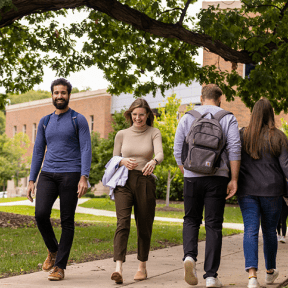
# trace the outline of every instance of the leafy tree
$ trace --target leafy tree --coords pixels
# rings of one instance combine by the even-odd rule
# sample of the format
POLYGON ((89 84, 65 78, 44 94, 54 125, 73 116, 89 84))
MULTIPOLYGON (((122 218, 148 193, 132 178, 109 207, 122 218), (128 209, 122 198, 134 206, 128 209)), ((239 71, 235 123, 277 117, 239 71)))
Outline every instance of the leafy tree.
MULTIPOLYGON (((165 178, 167 183, 163 185, 158 182, 157 185, 156 192, 158 197, 162 198, 161 196, 166 194, 166 206, 169 206, 170 193, 172 198, 178 200, 182 199, 183 189, 183 176, 180 171, 174 157, 174 141, 176 130, 178 125, 178 121, 177 116, 179 108, 181 104, 181 99, 177 99, 175 93, 168 97, 167 96, 167 101, 163 107, 158 108, 158 113, 161 115, 155 119, 155 127, 161 131, 164 156, 164 160, 158 168, 156 165, 155 175, 159 178, 162 183, 165 178), (173 186, 173 191, 171 194, 170 192, 172 181, 176 176, 175 183, 173 186), (166 186, 166 193, 163 191, 166 186)), ((187 108, 189 110, 193 108, 189 104, 187 108)))
POLYGON ((16 134, 13 138, 7 138, 6 134, 0 135, 0 183, 5 191, 5 185, 7 181, 14 179, 17 187, 18 185, 18 181, 22 178, 28 176, 31 159, 31 155, 30 157, 26 155, 30 142, 28 135, 21 132, 16 134))
POLYGON ((281 111, 287 112, 288 104, 286 97, 288 90, 287 72, 288 56, 287 52, 288 44, 287 38, 288 24, 288 4, 283 0, 241 0, 242 8, 225 10, 214 7, 204 9, 194 18, 187 14, 188 7, 193 9, 193 4, 198 0, 141 0, 114 0, 108 1, 96 0, 86 1, 82 0, 70 1, 35 0, 27 2, 16 0, 0 0, 0 85, 6 88, 6 94, 0 97, 2 107, 7 93, 24 92, 31 89, 43 80, 43 66, 50 66, 57 74, 65 77, 72 72, 96 65, 104 71, 105 76, 110 83, 109 91, 116 95, 122 92, 133 92, 137 97, 160 89, 163 95, 165 90, 183 83, 189 85, 194 79, 202 83, 217 83, 222 89, 228 101, 232 101, 237 94, 248 107, 253 107, 254 103, 263 95, 269 99, 277 113, 281 111), (231 62, 232 72, 222 71, 214 65, 202 67, 193 60, 199 46, 231 62), (67 16, 69 8, 89 15, 81 22, 60 26, 57 20, 59 16, 67 16), (242 78, 236 71, 237 63, 254 64, 255 68, 248 77, 242 78), (80 52, 76 50, 76 44, 83 35, 87 37, 80 52), (149 81, 143 82, 140 76, 153 73, 149 81))
POLYGON ((285 134, 288 138, 288 125, 286 121, 285 122, 284 118, 281 118, 281 121, 282 125, 281 129, 285 134))
POLYGON ((103 178, 100 179, 99 173, 101 173, 98 169, 99 160, 99 156, 97 152, 100 141, 101 143, 100 133, 96 132, 92 132, 91 135, 91 142, 92 156, 90 172, 89 177, 89 181, 92 186, 99 183, 98 182, 103 178))
MULTIPOLYGON (((176 175, 177 171, 179 174, 179 170, 173 154, 174 138, 176 131, 178 122, 177 119, 177 115, 181 101, 180 99, 176 99, 176 93, 167 98, 167 102, 164 107, 158 108, 159 117, 155 119, 155 127, 161 131, 164 156, 164 160, 161 164, 160 170, 162 170, 162 167, 167 167, 167 174, 166 206, 169 207, 170 190, 170 186, 172 181, 176 175)), ((159 188, 157 189, 163 189, 162 184, 161 186, 157 185, 159 188)), ((157 175, 158 168, 155 171, 156 177, 157 175)))
POLYGON ((71 93, 79 93, 80 92, 78 88, 77 87, 73 87, 71 93))
POLYGON ((90 88, 92 87, 85 87, 84 89, 80 90, 76 87, 73 87, 71 92, 72 94, 75 93, 84 92, 93 90, 90 88))
POLYGON ((32 101, 39 100, 47 98, 51 98, 51 93, 47 91, 43 90, 39 90, 35 91, 36 90, 31 90, 27 92, 19 95, 15 94, 8 95, 8 99, 10 100, 10 105, 15 104, 27 102, 32 101))
POLYGON ((109 134, 107 139, 103 138, 100 138, 99 133, 92 133, 91 137, 92 145, 92 161, 89 178, 91 185, 94 185, 100 182, 105 172, 105 166, 109 160, 113 157, 114 140, 118 131, 131 127, 123 115, 125 111, 123 110, 119 113, 115 112, 113 116, 112 127, 113 130, 109 134))
POLYGON ((0 134, 1 136, 4 132, 5 134, 6 117, 5 119, 4 111, 0 111, 0 134))
POLYGON ((3 191, 5 191, 5 187, 7 180, 11 179, 11 175, 13 174, 12 168, 10 164, 10 162, 8 158, 8 154, 9 154, 4 147, 8 140, 8 136, 7 138, 6 134, 0 134, 0 164, 1 162, 0 169, 0 187, 3 187, 3 191))

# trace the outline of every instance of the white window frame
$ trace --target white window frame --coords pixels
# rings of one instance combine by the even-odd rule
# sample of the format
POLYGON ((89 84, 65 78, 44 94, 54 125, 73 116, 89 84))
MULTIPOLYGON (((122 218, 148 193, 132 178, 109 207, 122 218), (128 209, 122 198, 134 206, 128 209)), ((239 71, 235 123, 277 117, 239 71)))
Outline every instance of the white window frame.
POLYGON ((35 143, 37 131, 37 124, 35 123, 33 123, 32 128, 32 143, 35 143))
POLYGON ((93 131, 94 127, 94 115, 90 115, 90 122, 89 120, 90 124, 89 127, 90 133, 93 131))
POLYGON ((17 133, 17 126, 14 126, 13 129, 13 138, 17 133))

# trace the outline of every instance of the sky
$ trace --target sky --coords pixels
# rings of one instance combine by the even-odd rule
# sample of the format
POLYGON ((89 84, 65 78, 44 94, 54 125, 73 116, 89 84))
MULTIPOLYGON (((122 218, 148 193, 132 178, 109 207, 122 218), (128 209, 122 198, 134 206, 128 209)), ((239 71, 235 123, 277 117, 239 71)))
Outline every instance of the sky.
MULTIPOLYGON (((108 81, 104 77, 103 71, 94 66, 81 71, 80 72, 72 73, 67 78, 71 83, 73 87, 77 87, 80 90, 89 87, 93 90, 102 89, 106 89, 109 85, 108 81)), ((54 71, 47 67, 44 70, 44 75, 42 83, 34 86, 34 91, 39 89, 44 90, 49 90, 52 81, 57 77, 54 71)), ((81 21, 85 17, 85 13, 84 12, 75 14, 70 13, 70 15, 65 18, 63 16, 63 22, 67 25, 75 21, 81 21)), ((202 0, 198 0, 195 4, 191 5, 188 10, 188 14, 193 16, 200 11, 200 9, 202 6, 202 0)), ((195 58, 198 63, 202 65, 203 57, 203 52, 201 47, 199 50, 199 56, 195 58)), ((0 93, 5 91, 0 88, 0 93)), ((61 23, 61 20, 57 19, 60 23, 61 23)))

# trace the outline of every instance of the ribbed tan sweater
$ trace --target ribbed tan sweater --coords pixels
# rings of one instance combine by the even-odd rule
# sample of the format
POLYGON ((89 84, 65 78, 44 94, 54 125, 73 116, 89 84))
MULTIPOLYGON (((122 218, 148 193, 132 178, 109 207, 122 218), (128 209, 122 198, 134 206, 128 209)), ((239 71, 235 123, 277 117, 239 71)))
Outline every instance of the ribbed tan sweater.
POLYGON ((161 134, 159 129, 147 125, 142 128, 137 128, 133 126, 125 130, 121 130, 116 134, 114 144, 113 156, 121 156, 125 158, 135 158, 138 165, 134 170, 142 170, 146 164, 148 162, 153 159, 153 154, 155 155, 154 158, 156 158, 159 163, 163 161, 164 158, 162 144, 162 139, 161 134))

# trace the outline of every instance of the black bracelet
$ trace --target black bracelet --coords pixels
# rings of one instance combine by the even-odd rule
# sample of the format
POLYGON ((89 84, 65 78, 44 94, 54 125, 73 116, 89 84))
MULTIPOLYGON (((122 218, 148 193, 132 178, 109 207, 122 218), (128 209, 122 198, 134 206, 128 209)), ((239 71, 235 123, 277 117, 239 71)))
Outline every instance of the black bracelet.
POLYGON ((157 166, 159 163, 157 159, 155 157, 154 160, 156 163, 157 166))

